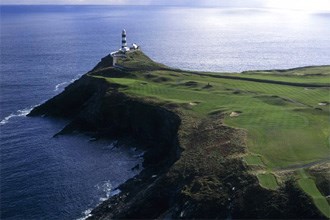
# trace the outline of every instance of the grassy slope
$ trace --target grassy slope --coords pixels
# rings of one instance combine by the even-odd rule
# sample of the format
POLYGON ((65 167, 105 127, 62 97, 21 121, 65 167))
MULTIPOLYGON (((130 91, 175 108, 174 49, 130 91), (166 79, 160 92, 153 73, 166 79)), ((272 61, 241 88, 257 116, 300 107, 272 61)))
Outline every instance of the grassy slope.
POLYGON ((299 178, 298 183, 301 188, 311 197, 312 197, 315 204, 318 208, 325 216, 330 217, 330 209, 329 204, 325 197, 321 194, 315 183, 314 179, 306 173, 307 172, 303 170, 299 170, 297 171, 299 178))
MULTIPOLYGON (((330 102, 329 87, 330 66, 294 69, 286 71, 258 71, 232 74, 232 76, 309 84, 321 84, 326 86, 312 88, 260 82, 247 81, 240 79, 232 79, 218 78, 198 73, 173 70, 160 64, 154 63, 140 52, 136 52, 129 55, 129 59, 120 61, 120 66, 129 68, 133 74, 125 78, 111 78, 105 77, 109 82, 128 86, 121 90, 128 94, 141 97, 148 97, 159 100, 172 102, 180 104, 184 110, 200 117, 205 117, 214 112, 220 111, 226 113, 225 123, 230 126, 246 129, 248 133, 247 144, 250 155, 244 155, 247 163, 253 165, 258 165, 264 169, 273 172, 280 168, 284 168, 296 165, 300 165, 324 159, 329 159, 330 152, 329 139, 330 129, 329 122, 330 105, 322 106, 317 104, 321 102, 330 102), (230 118, 230 112, 240 112, 239 116, 230 118)), ((306 193, 313 197, 316 204, 322 212, 329 216, 325 211, 329 206, 323 196, 322 205, 318 205, 320 200, 310 193, 307 186, 311 180, 315 184, 311 178, 299 179, 299 184, 306 193)), ((257 175, 262 186, 272 189, 277 187, 276 177, 270 173, 257 175)))
POLYGON ((145 73, 139 73, 143 78, 134 79, 118 78, 107 80, 120 84, 128 85, 126 92, 136 95, 145 96, 150 96, 158 99, 181 103, 186 103, 195 102, 199 104, 191 106, 191 110, 202 116, 206 115, 216 110, 224 111, 228 113, 226 120, 227 124, 233 126, 247 129, 249 131, 248 146, 251 152, 259 154, 263 156, 267 166, 274 168, 309 162, 327 157, 329 153, 328 135, 330 131, 328 124, 328 120, 329 106, 324 106, 322 111, 314 109, 318 103, 329 99, 329 89, 320 88, 305 90, 304 88, 280 85, 276 85, 223 79, 214 79, 189 74, 178 76, 170 76, 170 74, 175 74, 175 72, 165 71, 154 71, 151 73, 158 76, 153 79, 146 82, 144 77, 145 73), (240 117, 228 117, 232 111, 241 111, 240 117), (188 86, 184 84, 190 81, 198 82, 197 86, 188 86), (166 78, 167 82, 158 83, 158 77, 166 78), (209 82, 213 87, 209 89, 203 89, 209 82), (279 97, 272 97, 275 95, 279 97))
POLYGON ((276 179, 274 175, 270 173, 264 173, 262 174, 258 174, 257 176, 260 183, 263 187, 275 190, 278 186, 276 179))

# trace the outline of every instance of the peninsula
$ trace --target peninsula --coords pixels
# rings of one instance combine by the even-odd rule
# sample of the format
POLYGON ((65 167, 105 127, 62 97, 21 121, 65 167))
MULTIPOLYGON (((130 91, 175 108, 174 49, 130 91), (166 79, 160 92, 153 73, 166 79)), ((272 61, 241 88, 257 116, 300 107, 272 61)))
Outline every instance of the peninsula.
POLYGON ((60 94, 32 110, 29 116, 39 116, 67 118, 71 122, 58 134, 66 134, 74 131, 87 132, 98 138, 122 138, 134 140, 145 150, 143 166, 141 173, 120 186, 121 192, 101 204, 92 211, 88 219, 131 218, 142 219, 153 218, 330 218, 329 195, 330 169, 329 154, 329 114, 330 66, 308 67, 284 70, 250 71, 239 73, 215 73, 186 71, 172 68, 153 61, 137 47, 115 57, 110 54, 102 59, 94 68, 70 85, 60 94))

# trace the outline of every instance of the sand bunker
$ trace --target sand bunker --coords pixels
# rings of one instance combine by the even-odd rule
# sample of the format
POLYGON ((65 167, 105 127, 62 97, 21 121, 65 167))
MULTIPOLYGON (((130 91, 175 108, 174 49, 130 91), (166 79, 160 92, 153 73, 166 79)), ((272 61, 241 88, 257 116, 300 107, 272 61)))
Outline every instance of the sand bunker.
POLYGON ((237 117, 242 113, 240 112, 234 112, 236 111, 230 113, 232 114, 228 115, 231 117, 237 117))
POLYGON ((321 102, 317 104, 320 106, 325 106, 329 104, 328 102, 321 102))
POLYGON ((198 104, 198 102, 190 102, 189 105, 194 106, 198 104))

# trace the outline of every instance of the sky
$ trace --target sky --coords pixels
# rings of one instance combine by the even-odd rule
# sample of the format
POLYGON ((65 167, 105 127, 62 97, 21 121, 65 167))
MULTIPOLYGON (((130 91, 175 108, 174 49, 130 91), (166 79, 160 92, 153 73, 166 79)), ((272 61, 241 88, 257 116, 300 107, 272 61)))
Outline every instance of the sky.
POLYGON ((82 5, 86 4, 101 5, 171 5, 194 6, 220 6, 247 7, 257 7, 276 8, 283 9, 306 10, 315 10, 330 11, 330 0, 0 0, 1 4, 53 4, 58 5, 63 4, 68 5, 75 4, 82 5))

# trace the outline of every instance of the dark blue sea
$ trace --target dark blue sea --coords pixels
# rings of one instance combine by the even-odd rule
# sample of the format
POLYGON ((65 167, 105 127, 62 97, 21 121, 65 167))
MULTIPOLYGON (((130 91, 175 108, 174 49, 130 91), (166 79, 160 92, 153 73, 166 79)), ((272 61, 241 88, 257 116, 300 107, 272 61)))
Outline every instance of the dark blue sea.
POLYGON ((126 29, 128 43, 138 43, 144 52, 157 61, 177 68, 206 71, 241 71, 255 69, 289 68, 302 66, 330 64, 330 12, 283 11, 258 8, 200 8, 147 6, 0 6, 0 43, 1 73, 0 96, 1 180, 1 219, 77 219, 86 216, 89 210, 105 199, 118 192, 114 188, 139 172, 130 169, 141 162, 140 152, 135 150, 133 146, 123 146, 114 149, 117 140, 104 140, 91 142, 87 136, 77 134, 52 138, 67 122, 63 120, 39 117, 31 118, 26 116, 32 108, 59 93, 69 84, 94 67, 101 58, 120 47, 122 28, 126 29))

